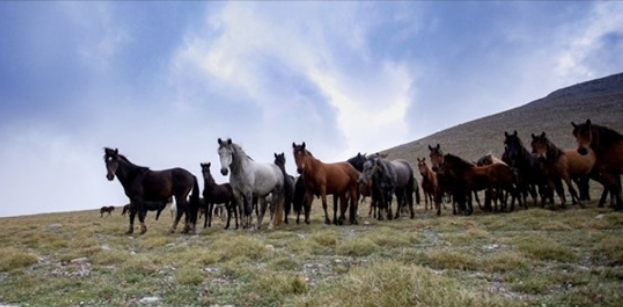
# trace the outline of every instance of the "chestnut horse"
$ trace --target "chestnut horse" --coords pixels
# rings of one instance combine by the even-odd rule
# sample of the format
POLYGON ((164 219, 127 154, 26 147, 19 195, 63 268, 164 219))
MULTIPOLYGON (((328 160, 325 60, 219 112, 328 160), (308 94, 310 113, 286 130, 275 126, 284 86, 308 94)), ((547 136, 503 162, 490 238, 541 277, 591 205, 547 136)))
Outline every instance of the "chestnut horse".
POLYGON ((174 232, 182 215, 186 214, 184 232, 194 232, 199 202, 199 190, 196 177, 183 168, 174 168, 157 171, 153 171, 146 167, 135 165, 124 156, 120 154, 117 149, 105 148, 104 158, 107 171, 106 177, 111 182, 116 176, 124 189, 125 194, 129 197, 131 203, 129 216, 130 222, 127 234, 134 233, 134 220, 137 213, 139 218, 141 235, 147 231, 144 221, 147 211, 157 211, 156 219, 169 201, 170 196, 175 196, 177 207, 176 217, 170 231, 174 232), (186 200, 190 194, 190 201, 186 200))
POLYGON ((437 211, 437 215, 441 215, 441 199, 436 197, 439 188, 437 179, 437 175, 426 163, 424 158, 417 158, 417 163, 418 169, 422 177, 422 181, 421 184, 424 195, 425 211, 428 211, 428 204, 430 200, 431 208, 434 204, 437 211))
POLYGON ((327 210, 327 195, 330 194, 340 199, 340 216, 338 221, 337 214, 337 207, 334 202, 334 211, 333 224, 343 224, 345 219, 345 212, 348 206, 347 201, 348 197, 350 201, 350 224, 357 224, 358 193, 358 182, 359 172, 348 162, 325 163, 320 160, 315 158, 306 148, 305 141, 300 145, 296 145, 293 141, 293 154, 297 167, 297 171, 303 178, 305 184, 306 190, 305 222, 309 224, 309 213, 314 195, 319 195, 322 201, 326 225, 331 223, 327 210))
POLYGON ((616 131, 607 127, 594 124, 588 118, 585 123, 578 124, 572 123, 573 127, 573 135, 575 136, 578 146, 577 150, 580 154, 584 155, 588 154, 590 148, 595 153, 596 161, 596 167, 607 191, 613 193, 616 200, 616 210, 623 210, 623 203, 621 199, 621 184, 620 177, 623 172, 623 135, 616 131))
MULTIPOLYGON (((493 164, 486 166, 477 166, 457 156, 450 154, 445 154, 439 167, 438 175, 447 182, 455 186, 458 192, 454 194, 459 197, 458 202, 465 201, 467 196, 472 191, 486 189, 488 188, 508 191, 511 195, 511 211, 514 210, 515 199, 519 199, 521 205, 521 200, 518 196, 515 186, 515 174, 511 168, 503 164, 493 164)), ((466 213, 470 214, 473 210, 470 203, 466 213)))
POLYGON ((572 199, 572 203, 582 205, 577 193, 571 182, 571 160, 573 157, 566 155, 564 151, 560 149, 547 138, 545 132, 542 132, 542 134, 538 136, 532 134, 532 140, 531 144, 533 151, 539 159, 543 171, 547 180, 550 189, 555 190, 561 200, 561 207, 566 208, 565 204, 566 200, 563 187, 559 180, 561 180, 566 184, 572 199))

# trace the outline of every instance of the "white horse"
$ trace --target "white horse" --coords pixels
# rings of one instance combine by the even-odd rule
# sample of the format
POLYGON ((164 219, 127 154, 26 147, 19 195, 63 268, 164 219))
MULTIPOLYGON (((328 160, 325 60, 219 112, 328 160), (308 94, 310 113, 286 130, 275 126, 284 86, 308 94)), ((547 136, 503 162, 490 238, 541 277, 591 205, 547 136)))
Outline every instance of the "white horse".
POLYGON ((260 208, 257 219, 256 229, 260 228, 267 204, 266 197, 272 193, 272 201, 270 205, 270 220, 269 229, 273 229, 276 210, 283 210, 284 196, 284 179, 282 171, 277 165, 270 163, 259 163, 250 158, 238 144, 233 143, 231 139, 224 141, 218 138, 218 153, 220 158, 221 168, 221 174, 225 176, 228 174, 228 170, 231 170, 229 181, 232 187, 234 196, 243 209, 242 228, 250 227, 252 221, 253 201, 253 196, 257 197, 260 208))

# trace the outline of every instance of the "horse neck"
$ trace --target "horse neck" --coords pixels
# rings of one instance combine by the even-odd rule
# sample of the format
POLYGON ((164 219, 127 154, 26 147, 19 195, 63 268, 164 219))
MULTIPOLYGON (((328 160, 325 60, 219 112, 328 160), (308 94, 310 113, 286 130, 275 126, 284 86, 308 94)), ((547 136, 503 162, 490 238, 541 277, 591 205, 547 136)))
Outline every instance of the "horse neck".
POLYGON ((563 151, 550 141, 548 141, 549 145, 548 144, 547 154, 548 160, 557 161, 559 157, 563 154, 563 151))
POLYGON ((319 160, 310 155, 308 155, 307 158, 308 160, 306 164, 306 168, 308 168, 311 173, 315 174, 317 169, 322 165, 322 162, 319 160))
POLYGON ((205 189, 212 190, 214 190, 217 185, 213 177, 211 175, 204 178, 204 185, 205 189))
POLYGON ((623 135, 622 135, 616 131, 606 127, 595 125, 591 129, 592 137, 593 139, 590 146, 596 154, 601 155, 607 151, 610 147, 614 146, 618 143, 623 142, 623 135))
POLYGON ((115 174, 119 180, 123 185, 130 184, 133 179, 142 171, 147 169, 147 168, 136 165, 130 162, 129 160, 122 158, 118 160, 118 165, 117 170, 115 174))
POLYGON ((232 159, 232 163, 231 168, 232 174, 237 174, 241 173, 244 168, 249 163, 250 159, 242 149, 236 146, 234 146, 234 153, 232 159))

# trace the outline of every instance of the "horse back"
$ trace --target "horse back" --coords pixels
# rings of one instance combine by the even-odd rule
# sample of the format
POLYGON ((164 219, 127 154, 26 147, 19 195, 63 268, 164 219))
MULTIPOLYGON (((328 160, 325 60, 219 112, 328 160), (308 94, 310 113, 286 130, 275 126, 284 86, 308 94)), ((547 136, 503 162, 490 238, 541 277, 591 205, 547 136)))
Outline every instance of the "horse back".
POLYGON ((283 189, 284 185, 284 175, 281 169, 277 165, 270 163, 260 163, 252 161, 252 165, 254 174, 254 184, 253 191, 259 195, 267 195, 276 188, 283 189))
POLYGON ((334 163, 320 163, 312 176, 315 179, 316 189, 320 189, 320 185, 324 184, 327 192, 327 194, 339 194, 344 193, 348 188, 358 189, 357 181, 360 173, 348 162, 336 162, 334 163))
POLYGON ((591 149, 586 155, 579 154, 576 149, 570 149, 564 151, 567 161, 568 171, 571 176, 585 176, 590 174, 595 164, 596 158, 594 153, 591 149))
POLYGON ((390 165, 392 165, 394 169, 394 173, 396 177, 396 187, 406 187, 410 183, 411 183, 414 178, 414 171, 409 162, 403 159, 398 159, 390 161, 390 165))
POLYGON ((147 200, 158 201, 167 201, 173 195, 189 193, 192 189, 195 178, 190 172, 182 168, 174 168, 170 169, 155 171, 146 171, 142 180, 143 197, 147 200))

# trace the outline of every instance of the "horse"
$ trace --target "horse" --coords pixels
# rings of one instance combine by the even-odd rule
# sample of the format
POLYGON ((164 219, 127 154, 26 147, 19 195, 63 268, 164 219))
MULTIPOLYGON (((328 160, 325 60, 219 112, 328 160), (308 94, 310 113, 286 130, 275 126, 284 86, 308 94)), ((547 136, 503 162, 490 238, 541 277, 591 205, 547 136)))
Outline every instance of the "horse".
POLYGON ((561 179, 566 184, 572 198, 572 203, 582 205, 577 193, 571 182, 570 167, 569 157, 565 153, 549 140, 544 131, 540 136, 531 133, 532 139, 531 145, 534 152, 539 158, 540 164, 549 185, 550 189, 555 190, 561 201, 561 208, 566 208, 565 204, 566 200, 563 187, 560 183, 561 179))
POLYGON ((170 232, 173 233, 182 215, 185 214, 185 226, 182 232, 186 233, 195 231, 196 217, 199 204, 199 190, 196 177, 183 168, 174 168, 157 171, 153 171, 146 167, 135 165, 123 155, 118 153, 118 149, 105 148, 104 158, 107 171, 106 177, 110 181, 117 177, 130 201, 129 228, 127 233, 131 234, 134 230, 134 220, 137 213, 139 218, 141 235, 147 231, 144 221, 147 211, 157 211, 156 220, 169 201, 169 197, 175 197, 178 209, 170 232), (190 193, 190 201, 186 200, 190 193))
POLYGON ((574 136, 578 145, 577 152, 584 155, 588 154, 590 149, 594 152, 596 159, 596 167, 605 187, 605 191, 610 191, 616 200, 616 210, 623 210, 623 202, 621 199, 621 181, 620 177, 623 172, 623 135, 620 133, 610 128, 592 123, 588 118, 585 123, 578 124, 572 123, 574 136))
MULTIPOLYGON (((488 211, 493 211, 491 204, 492 199, 493 201, 495 210, 497 210, 499 201, 506 209, 506 199, 504 193, 501 191, 489 188, 485 192, 485 201, 484 208, 480 207, 481 210, 488 211)), ((485 166, 495 164, 502 164, 508 166, 504 161, 494 155, 490 152, 480 158, 473 163, 477 166, 485 166)))
POLYGON ((211 163, 207 163, 200 163, 204 180, 203 201, 204 199, 203 206, 205 212, 204 229, 207 227, 211 227, 212 218, 215 204, 223 204, 227 212, 227 221, 224 229, 229 229, 232 210, 233 209, 236 230, 238 227, 238 211, 235 200, 232 187, 230 183, 217 184, 211 173, 210 169, 211 163))
POLYGON ((230 137, 226 140, 218 138, 218 150, 221 166, 220 173, 225 176, 231 171, 229 179, 236 202, 243 208, 242 228, 250 227, 252 222, 253 202, 253 198, 255 195, 258 199, 260 209, 258 214, 255 228, 259 230, 267 207, 266 196, 271 193, 276 197, 274 204, 270 206, 270 218, 269 229, 280 223, 284 200, 284 177, 280 168, 276 165, 272 163, 263 163, 257 162, 247 155, 240 145, 233 143, 230 137))
POLYGON ((397 210, 394 219, 399 218, 401 210, 404 206, 408 205, 411 219, 414 218, 413 202, 414 186, 414 172, 408 161, 401 159, 389 160, 379 157, 370 157, 364 164, 364 168, 359 177, 359 182, 369 182, 372 186, 372 190, 376 190, 380 191, 380 208, 385 211, 384 213, 388 214, 389 219, 392 219, 391 202, 394 193, 397 201, 397 210))
POLYGON ((294 211, 297 215, 296 222, 298 225, 300 220, 300 215, 303 211, 308 212, 310 209, 307 207, 312 203, 306 201, 306 187, 302 176, 298 176, 295 180, 295 185, 293 195, 292 203, 294 211))
POLYGON ((294 177, 288 174, 285 168, 286 158, 283 152, 279 154, 275 153, 274 154, 275 159, 274 164, 278 166, 281 170, 284 177, 284 222, 286 224, 288 224, 288 217, 291 209, 295 185, 295 181, 294 177))
POLYGON ((114 211, 115 207, 113 206, 102 206, 100 210, 101 216, 102 218, 104 213, 108 213, 107 217, 110 216, 111 212, 114 211))
MULTIPOLYGON (((373 210, 375 214, 374 218, 378 218, 374 209, 378 207, 378 202, 377 204, 378 197, 373 197, 373 194, 377 194, 376 191, 373 193, 372 186, 369 182, 359 182, 358 191, 358 195, 362 197, 360 201, 362 204, 367 196, 371 199, 369 208, 368 217, 372 216, 373 210)), ((355 156, 346 161, 351 164, 360 174, 363 170, 363 166, 365 162, 368 158, 365 153, 363 154, 359 153, 355 156)), ((375 153, 374 156, 378 156, 387 157, 387 154, 375 153)), ((335 197, 334 202, 338 200, 335 197)))
POLYGON ((334 201, 334 214, 333 223, 337 225, 344 223, 346 210, 348 206, 346 198, 350 197, 350 224, 358 224, 357 218, 358 198, 357 196, 359 172, 348 162, 325 163, 315 157, 306 148, 305 141, 300 146, 293 142, 292 145, 294 159, 297 167, 297 171, 303 178, 306 189, 305 222, 309 224, 309 215, 311 207, 311 203, 314 195, 320 195, 322 202, 326 225, 331 223, 327 210, 327 195, 330 194, 340 199, 340 216, 338 221, 337 214, 337 205, 334 201))
MULTIPOLYGON (((515 175, 512 169, 506 165, 502 164, 493 164, 486 166, 477 166, 457 156, 450 154, 445 154, 439 167, 438 176, 444 180, 456 187, 458 192, 454 194, 459 197, 458 203, 464 202, 471 191, 490 188, 495 189, 502 189, 510 192, 512 198, 511 203, 511 211, 514 210, 514 204, 516 199, 518 199, 517 191, 514 186, 515 182, 515 175)), ((466 213, 470 214, 473 210, 470 203, 466 213)), ((520 197, 519 201, 521 205, 520 197)))
POLYGON ((437 175, 426 163, 424 158, 417 158, 417 163, 418 169, 422 177, 421 185, 424 195, 425 207, 425 211, 428 211, 428 203, 430 202, 432 209, 433 203, 437 211, 437 215, 441 215, 441 199, 436 197, 439 192, 439 187, 437 179, 437 175))
MULTIPOLYGON (((429 156, 431 161, 431 167, 434 172, 438 171, 440 165, 443 161, 444 154, 440 147, 440 144, 438 144, 434 147, 428 145, 430 152, 429 156)), ((460 191, 455 191, 455 189, 449 182, 445 182, 445 178, 438 178, 439 193, 436 197, 442 198, 444 194, 450 193, 453 197, 452 204, 453 202, 453 214, 456 214, 456 205, 455 207, 456 200, 454 200, 455 193, 463 193, 460 191)), ((477 191, 473 191, 474 198, 480 207, 480 201, 478 196, 477 191)), ((461 201, 459 204, 459 211, 465 211, 468 209, 462 205, 465 203, 461 201)), ((470 208, 471 206, 471 192, 466 195, 470 208)))

